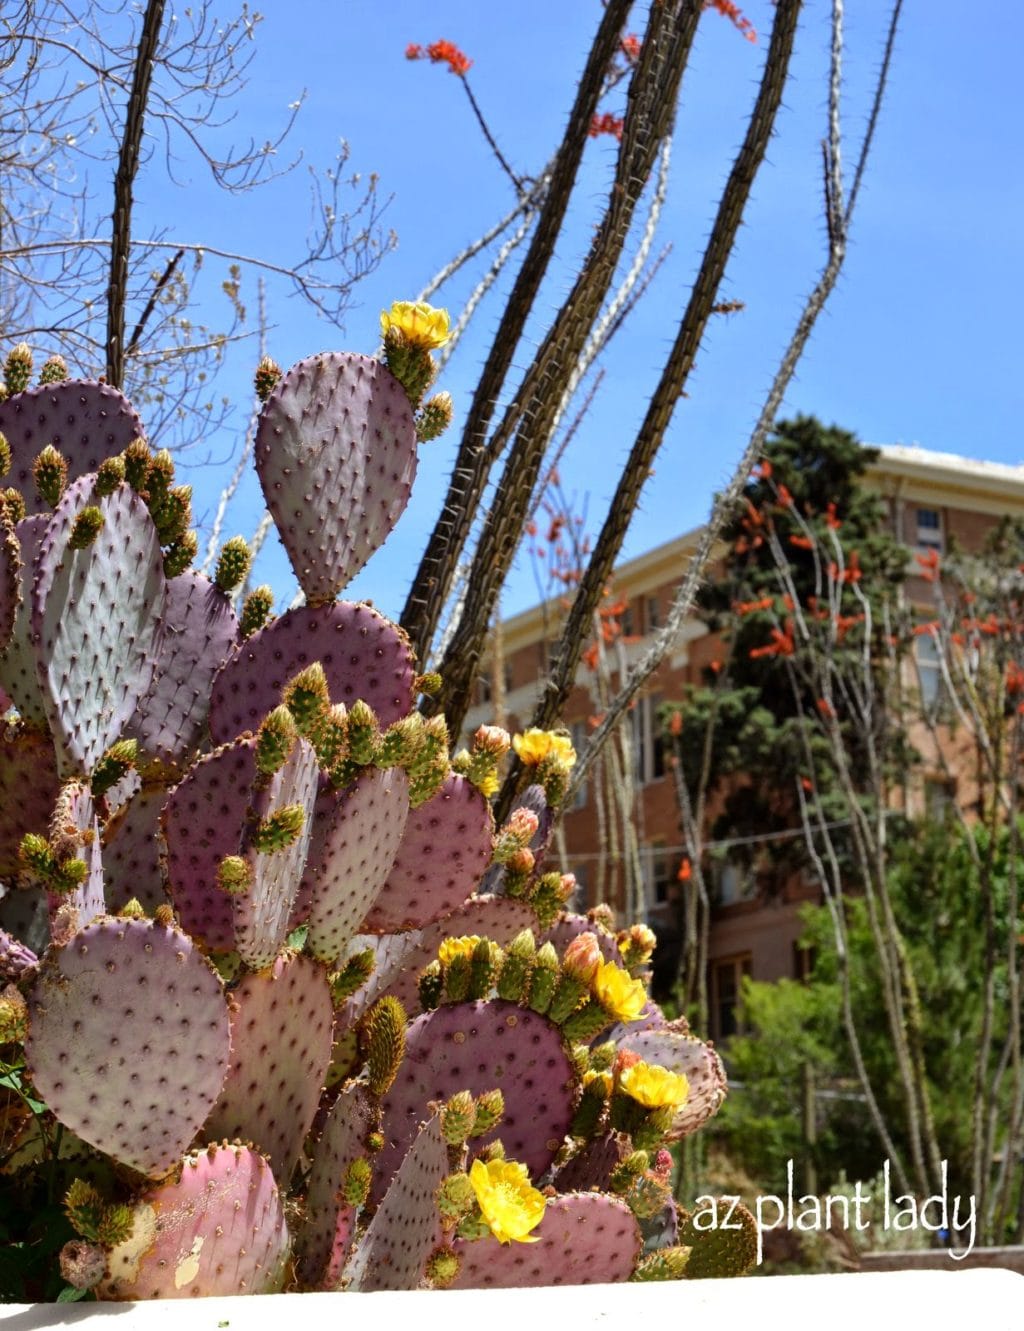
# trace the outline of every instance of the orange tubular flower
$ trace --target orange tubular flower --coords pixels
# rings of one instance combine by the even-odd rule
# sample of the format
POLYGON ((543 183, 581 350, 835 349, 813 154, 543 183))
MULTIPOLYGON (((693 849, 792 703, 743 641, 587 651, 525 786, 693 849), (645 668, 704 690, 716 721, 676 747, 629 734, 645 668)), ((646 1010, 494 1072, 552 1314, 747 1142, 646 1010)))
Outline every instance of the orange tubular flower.
POLYGON ((788 539, 790 545, 800 549, 813 550, 814 544, 810 538, 799 534, 791 534, 788 539))
POLYGON ((759 659, 771 656, 793 656, 795 649, 793 634, 793 625, 791 620, 787 620, 784 629, 772 628, 771 633, 771 641, 761 647, 752 649, 749 654, 750 659, 759 659))
POLYGON ((465 75, 471 67, 472 61, 457 47, 450 41, 441 40, 433 43, 424 48, 418 44, 408 44, 405 53, 407 59, 414 60, 428 58, 431 62, 447 64, 449 71, 461 77, 465 75))
POLYGON ((620 117, 616 117, 609 113, 599 114, 595 113, 592 118, 590 127, 588 131, 589 137, 595 138, 602 134, 609 134, 621 141, 623 132, 624 120, 620 117))

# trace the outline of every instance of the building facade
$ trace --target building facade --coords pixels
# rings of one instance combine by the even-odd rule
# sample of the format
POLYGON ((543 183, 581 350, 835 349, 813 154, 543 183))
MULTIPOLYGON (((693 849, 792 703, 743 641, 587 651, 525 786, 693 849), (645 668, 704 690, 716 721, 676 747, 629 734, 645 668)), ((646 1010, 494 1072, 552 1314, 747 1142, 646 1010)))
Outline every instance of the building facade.
MULTIPOLYGON (((609 760, 621 764, 617 781, 590 782, 563 816, 556 847, 565 868, 577 874, 580 909, 606 900, 621 917, 642 918, 669 935, 678 919, 679 872, 683 853, 676 783, 657 726, 658 707, 701 683, 720 650, 720 639, 696 619, 683 625, 672 648, 630 714, 627 736, 609 760), (631 792, 629 809, 615 807, 614 787, 631 792)), ((892 534, 917 555, 942 554, 953 539, 966 552, 977 551, 996 523, 1007 514, 1024 516, 1024 467, 985 463, 913 447, 881 446, 863 481, 881 496, 892 534)), ((736 1005, 743 976, 768 981, 803 975, 808 960, 797 944, 802 931, 800 908, 819 897, 817 888, 798 880, 768 894, 760 891, 754 874, 724 851, 717 859, 708 956, 712 1035, 721 1040, 735 1028, 736 1005)), ((467 718, 467 730, 494 719, 514 730, 526 725, 547 666, 549 645, 557 635, 563 608, 552 601, 506 620, 501 628, 500 680, 493 662, 486 663, 479 682, 479 701, 467 718)), ((680 579, 701 534, 692 530, 618 567, 613 578, 621 634, 612 647, 612 682, 641 655, 664 622, 680 579)), ((584 746, 594 712, 600 710, 599 682, 590 666, 582 665, 563 716, 579 749, 584 746)), ((925 634, 915 642, 921 693, 940 687, 934 639, 925 634)), ((921 798, 931 803, 950 796, 948 773, 929 774, 925 763, 921 798)), ((905 590, 910 603, 927 604, 933 589, 912 572, 905 590)))

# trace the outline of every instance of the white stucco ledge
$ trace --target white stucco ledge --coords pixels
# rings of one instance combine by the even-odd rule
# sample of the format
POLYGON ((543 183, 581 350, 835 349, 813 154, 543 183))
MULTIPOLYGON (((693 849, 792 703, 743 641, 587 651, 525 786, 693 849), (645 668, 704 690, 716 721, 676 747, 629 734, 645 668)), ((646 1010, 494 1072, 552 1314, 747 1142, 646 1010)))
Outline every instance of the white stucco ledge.
POLYGON ((715 1331, 709 1317, 744 1330, 768 1327, 869 1331, 893 1325, 896 1313, 911 1313, 916 1324, 971 1325, 983 1318, 986 1331, 1019 1331, 1024 1322, 1024 1276, 1000 1268, 752 1278, 649 1284, 431 1293, 305 1294, 124 1303, 0 1305, 2 1331, 23 1331, 84 1325, 87 1331, 103 1331, 99 1321, 109 1321, 108 1331, 278 1331, 292 1327, 307 1331, 338 1331, 338 1327, 399 1327, 422 1331, 450 1331, 454 1327, 486 1327, 488 1331, 539 1331, 550 1326, 655 1331, 715 1331))

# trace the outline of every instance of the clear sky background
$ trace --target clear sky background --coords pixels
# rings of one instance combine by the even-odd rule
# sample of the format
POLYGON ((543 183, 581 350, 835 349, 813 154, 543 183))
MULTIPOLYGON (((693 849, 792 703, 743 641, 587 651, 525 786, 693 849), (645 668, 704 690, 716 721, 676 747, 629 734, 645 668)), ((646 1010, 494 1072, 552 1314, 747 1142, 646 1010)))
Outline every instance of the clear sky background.
MULTIPOLYGON (((886 100, 843 275, 786 399, 785 412, 815 413, 871 442, 899 442, 1012 464, 1022 463, 1021 299, 1022 103, 1019 45, 1012 9, 907 0, 886 100)), ((506 156, 524 175, 537 171, 555 150, 600 11, 598 0, 522 0, 514 6, 479 5, 478 0, 291 0, 269 0, 235 127, 267 138, 304 87, 309 92, 292 140, 308 164, 329 164, 339 137, 351 146, 350 169, 378 173, 399 247, 358 290, 343 338, 272 287, 270 352, 284 365, 332 345, 372 353, 378 344, 378 311, 393 299, 412 298, 448 259, 512 206, 512 188, 479 135, 458 79, 442 67, 404 59, 406 44, 451 39, 472 58, 471 83, 506 156)), ((820 141, 824 133, 829 15, 825 0, 807 0, 776 140, 762 169, 721 297, 745 301, 744 311, 714 322, 627 541, 627 557, 701 523, 749 435, 782 350, 824 259, 820 141)), ((565 480, 596 530, 669 346, 756 89, 773 11, 769 0, 751 0, 744 7, 760 36, 749 44, 720 15, 707 13, 684 83, 661 243, 673 246, 652 287, 607 356, 602 389, 565 462, 565 480)), ((246 200, 225 199, 183 158, 184 192, 160 185, 154 162, 138 179, 140 220, 177 236, 287 259, 309 221, 303 168, 246 200)), ((468 401, 501 308, 501 284, 491 294, 442 378, 456 399, 456 427, 421 452, 417 490, 398 530, 349 591, 397 615, 437 510, 468 401)), ((614 163, 615 140, 604 136, 589 144, 572 229, 529 329, 534 338, 558 305, 599 215, 614 163)), ((889 5, 882 0, 848 4, 844 152, 850 164, 859 146, 871 83, 879 63, 889 5)), ((253 352, 235 356, 220 388, 239 403, 234 432, 210 441, 212 455, 224 459, 244 428, 253 352)), ((530 560, 522 555, 502 605, 507 615, 537 600, 530 560)), ((224 534, 252 531, 260 511, 258 489, 249 484, 224 534)), ((286 604, 294 587, 281 551, 268 549, 262 572, 286 604)), ((482 267, 437 298, 456 316, 482 267)), ((188 478, 208 496, 223 471, 197 470, 188 478)), ((608 98, 607 110, 621 114, 625 86, 608 98)), ((641 32, 647 7, 639 6, 631 28, 641 32)))

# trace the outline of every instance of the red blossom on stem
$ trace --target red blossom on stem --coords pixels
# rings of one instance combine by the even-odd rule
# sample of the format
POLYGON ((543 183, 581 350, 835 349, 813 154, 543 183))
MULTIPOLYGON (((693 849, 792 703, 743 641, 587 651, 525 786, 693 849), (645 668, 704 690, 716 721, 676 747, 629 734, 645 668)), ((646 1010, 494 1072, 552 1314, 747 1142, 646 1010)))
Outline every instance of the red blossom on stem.
POLYGON ((590 138, 595 138, 602 134, 609 134, 621 141, 623 132, 624 120, 607 112, 602 114, 595 113, 592 117, 588 133, 590 138))
POLYGON ((756 43, 757 35, 750 20, 744 16, 738 6, 731 0, 703 0, 703 9, 715 9, 722 16, 728 18, 747 40, 756 43))
POLYGON ((471 67, 472 61, 457 47, 451 41, 441 40, 429 45, 425 48, 418 44, 412 43, 407 46, 405 53, 406 58, 411 60, 428 59, 432 62, 447 64, 450 72, 463 77, 471 67))

